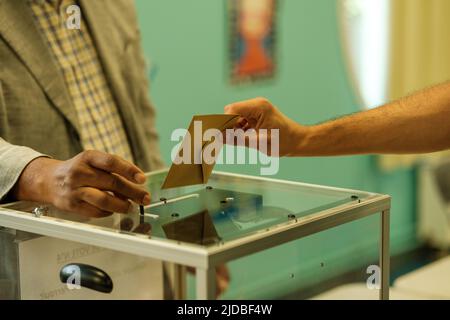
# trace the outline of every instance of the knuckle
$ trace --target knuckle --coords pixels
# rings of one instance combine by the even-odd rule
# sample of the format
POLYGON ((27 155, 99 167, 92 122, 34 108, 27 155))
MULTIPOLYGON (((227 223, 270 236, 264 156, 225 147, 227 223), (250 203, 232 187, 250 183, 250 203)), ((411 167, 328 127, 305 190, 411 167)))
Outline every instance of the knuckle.
POLYGON ((122 186, 122 182, 121 181, 117 176, 113 175, 111 175, 111 180, 110 184, 112 191, 116 190, 120 190, 122 186))
POLYGON ((80 177, 80 172, 77 167, 74 167, 69 170, 64 178, 63 183, 64 186, 69 186, 67 187, 73 188, 76 184, 80 177))
POLYGON ((83 174, 83 170, 82 166, 77 164, 77 165, 72 166, 69 171, 69 175, 74 178, 78 178, 79 177, 83 174))
POLYGON ((92 155, 94 151, 92 150, 86 150, 82 152, 81 151, 80 156, 81 160, 84 160, 85 161, 89 159, 92 155))
POLYGON ((268 105, 270 105, 270 103, 268 99, 264 97, 258 97, 257 100, 258 104, 265 107, 268 105))
POLYGON ((273 111, 274 109, 274 107, 270 101, 266 98, 259 98, 259 104, 263 109, 264 111, 269 112, 273 111))
POLYGON ((104 157, 103 162, 106 168, 112 168, 115 162, 115 160, 114 156, 109 154, 105 154, 104 157))
POLYGON ((76 178, 72 172, 68 172, 66 176, 64 177, 63 184, 62 186, 65 187, 73 188, 75 185, 76 178))

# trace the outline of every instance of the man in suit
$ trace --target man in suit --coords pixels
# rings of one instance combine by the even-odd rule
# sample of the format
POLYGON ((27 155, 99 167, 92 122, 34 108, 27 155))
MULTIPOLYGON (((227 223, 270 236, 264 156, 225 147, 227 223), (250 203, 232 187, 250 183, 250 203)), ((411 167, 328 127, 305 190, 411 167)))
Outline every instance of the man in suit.
POLYGON ((145 73, 146 67, 141 48, 138 26, 132 0, 102 0, 0 0, 0 201, 27 200, 50 203, 61 209, 76 212, 91 217, 101 217, 116 212, 126 213, 130 206, 130 200, 139 204, 148 204, 151 196, 139 186, 146 180, 143 172, 157 169, 162 166, 154 123, 155 113, 148 96, 148 84, 145 73), (66 21, 70 18, 67 8, 74 5, 81 9, 79 28, 68 28, 66 21))
MULTIPOLYGON (((25 200, 49 203, 61 209, 92 217, 104 217, 114 212, 125 213, 129 211, 131 201, 140 204, 150 204, 150 196, 140 185, 145 182, 144 172, 158 169, 162 167, 157 135, 154 124, 155 112, 148 96, 148 83, 133 0, 0 0, 0 203, 15 200, 25 200), (79 28, 69 28, 67 22, 74 6, 80 9, 79 28)), ((217 295, 228 287, 229 277, 226 267, 221 266, 217 273, 217 295)))

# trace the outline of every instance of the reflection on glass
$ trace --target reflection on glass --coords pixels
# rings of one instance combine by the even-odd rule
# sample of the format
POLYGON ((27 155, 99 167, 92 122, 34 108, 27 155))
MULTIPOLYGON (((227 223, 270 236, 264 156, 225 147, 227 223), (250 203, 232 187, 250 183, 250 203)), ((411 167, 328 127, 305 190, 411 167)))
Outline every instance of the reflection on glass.
POLYGON ((164 202, 160 205, 152 206, 145 211, 159 217, 155 219, 150 219, 154 227, 154 235, 180 241, 205 245, 216 243, 220 240, 225 241, 241 237, 259 229, 287 221, 292 213, 284 209, 273 207, 264 207, 263 198, 260 194, 246 193, 214 188, 210 188, 198 190, 193 193, 178 197, 178 201, 164 202))
POLYGON ((162 226, 167 238, 179 241, 203 245, 209 245, 215 243, 220 240, 211 218, 207 210, 195 214, 185 218, 168 223, 162 226))

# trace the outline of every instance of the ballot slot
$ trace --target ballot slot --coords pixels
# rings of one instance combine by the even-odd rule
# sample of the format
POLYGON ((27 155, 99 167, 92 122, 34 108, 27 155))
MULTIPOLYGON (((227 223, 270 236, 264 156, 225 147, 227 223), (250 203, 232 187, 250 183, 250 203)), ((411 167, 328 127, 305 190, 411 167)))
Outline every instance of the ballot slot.
MULTIPOLYGON (((198 198, 199 196, 198 192, 193 194, 190 194, 183 196, 178 197, 169 199, 165 198, 160 198, 160 201, 149 204, 151 205, 144 206, 144 209, 149 209, 153 208, 170 203, 181 201, 192 198, 198 198)), ((145 213, 143 214, 152 217, 157 217, 159 216, 147 213, 145 213)))

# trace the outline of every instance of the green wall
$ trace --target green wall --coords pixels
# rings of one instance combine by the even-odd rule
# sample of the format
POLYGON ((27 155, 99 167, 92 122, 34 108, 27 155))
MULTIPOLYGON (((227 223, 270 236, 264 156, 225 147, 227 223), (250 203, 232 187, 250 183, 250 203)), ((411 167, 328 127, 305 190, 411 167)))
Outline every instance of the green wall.
MULTIPOLYGON (((341 51, 335 0, 282 0, 279 15, 279 72, 276 80, 257 86, 232 87, 226 80, 226 18, 224 0, 136 0, 142 32, 144 50, 152 65, 149 75, 152 80, 150 92, 158 113, 157 125, 160 135, 163 155, 168 164, 170 160, 170 151, 174 144, 169 138, 173 129, 186 127, 193 114, 221 113, 224 105, 234 101, 261 96, 268 97, 290 117, 307 125, 360 110, 350 86, 341 51)), ((233 281, 226 298, 275 298, 312 283, 312 279, 323 279, 373 260, 376 255, 378 220, 374 217, 361 222, 328 231, 322 235, 311 237, 234 262, 230 264, 233 281)), ((390 194, 393 198, 391 225, 391 249, 394 254, 415 247, 415 180, 413 171, 400 171, 386 175, 378 171, 375 156, 349 157, 294 159, 282 159, 277 177, 311 183, 358 189, 390 194)), ((258 168, 221 165, 216 169, 243 173, 258 174, 258 168)))

